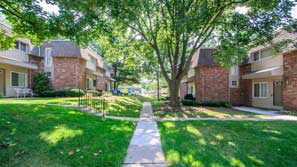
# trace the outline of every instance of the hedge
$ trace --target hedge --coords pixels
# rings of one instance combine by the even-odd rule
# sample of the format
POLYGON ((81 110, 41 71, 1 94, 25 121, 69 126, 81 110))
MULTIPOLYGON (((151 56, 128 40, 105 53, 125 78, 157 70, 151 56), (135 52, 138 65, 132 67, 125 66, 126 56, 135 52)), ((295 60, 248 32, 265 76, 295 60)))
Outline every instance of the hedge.
POLYGON ((217 101, 200 101, 186 100, 182 100, 181 103, 185 106, 200 106, 215 107, 229 107, 227 108, 231 107, 231 104, 229 102, 217 101))
POLYGON ((67 89, 63 90, 57 90, 45 91, 40 94, 43 97, 77 97, 82 96, 86 93, 82 90, 76 89, 67 89))

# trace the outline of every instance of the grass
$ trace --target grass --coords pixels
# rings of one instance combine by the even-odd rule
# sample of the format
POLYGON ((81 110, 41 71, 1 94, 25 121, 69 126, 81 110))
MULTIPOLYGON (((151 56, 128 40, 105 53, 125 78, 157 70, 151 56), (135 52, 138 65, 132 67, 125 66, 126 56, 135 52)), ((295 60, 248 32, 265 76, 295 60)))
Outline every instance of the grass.
MULTIPOLYGON (((107 115, 117 116, 128 117, 136 117, 136 118, 140 116, 140 111, 143 105, 144 100, 145 101, 152 101, 152 99, 148 97, 138 96, 106 96, 108 97, 104 97, 104 98, 106 102, 106 107, 104 111, 105 111, 107 115)), ((55 98, 32 98, 10 99, 0 99, 0 104, 70 104, 77 105, 78 103, 78 98, 57 98, 53 97, 55 98)))
MULTIPOLYGON (((120 166, 123 160, 135 126, 134 122, 110 120, 98 117, 72 109, 53 105, 35 104, 22 104, 4 103, 9 100, 3 100, 0 105, 0 166, 6 167, 27 166, 32 166, 47 167, 51 166, 60 167, 69 166, 73 167, 78 166, 120 166)), ((27 99, 22 101, 38 101, 43 104, 45 99, 39 100, 27 99)), ((49 101, 58 101, 61 99, 51 99, 49 101)))
POLYGON ((161 140, 167 163, 171 167, 208 167, 226 167, 224 166, 249 167, 255 166, 262 167, 293 167, 297 166, 297 147, 296 143, 297 133, 297 122, 283 121, 261 121, 257 122, 247 121, 186 121, 184 122, 159 122, 158 125, 161 136, 161 140))
POLYGON ((177 118, 175 117, 182 118, 204 118, 208 117, 213 118, 258 118, 265 117, 265 115, 257 114, 246 112, 244 112, 230 108, 218 107, 185 107, 187 108, 183 110, 185 111, 178 112, 158 111, 154 112, 155 117, 166 118, 177 118))
POLYGON ((105 97, 107 103, 107 107, 104 111, 108 114, 107 115, 117 116, 128 117, 134 117, 138 118, 140 116, 140 112, 143 105, 143 102, 149 100, 148 98, 140 96, 111 96, 109 97, 105 97))

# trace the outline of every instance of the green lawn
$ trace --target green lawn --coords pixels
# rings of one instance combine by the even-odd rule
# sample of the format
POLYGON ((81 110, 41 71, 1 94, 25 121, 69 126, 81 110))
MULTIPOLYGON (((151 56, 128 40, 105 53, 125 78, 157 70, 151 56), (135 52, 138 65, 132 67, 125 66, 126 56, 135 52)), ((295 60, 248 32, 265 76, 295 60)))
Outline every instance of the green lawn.
POLYGON ((251 167, 255 166, 264 167, 297 167, 297 122, 283 121, 261 121, 257 122, 249 121, 186 121, 184 122, 159 122, 158 125, 161 136, 161 140, 168 165, 168 166, 185 167, 230 167, 234 166, 239 167, 251 167))
POLYGON ((188 107, 185 109, 182 110, 184 111, 177 112, 155 111, 154 114, 155 117, 166 118, 204 118, 208 117, 213 118, 258 118, 267 117, 267 116, 259 114, 250 113, 248 112, 244 112, 230 108, 218 107, 188 107))
MULTIPOLYGON (((53 105, 35 104, 13 104, 14 99, 7 104, 7 99, 1 101, 0 106, 0 166, 7 167, 27 166, 50 167, 63 167, 69 166, 73 167, 90 166, 120 166, 123 160, 135 126, 134 122, 111 120, 97 117, 77 110, 53 105)), ((43 98, 40 102, 39 100, 28 99, 24 101, 45 103, 43 98)), ((58 100, 51 99, 47 102, 58 100)))
MULTIPOLYGON (((136 117, 136 118, 140 116, 140 111, 143 105, 144 100, 145 101, 151 101, 152 99, 148 97, 138 96, 106 96, 108 97, 104 97, 106 104, 105 113, 108 115, 118 116, 129 117, 136 117)), ((9 99, 2 99, 0 100, 0 104, 72 104, 77 105, 78 103, 78 99, 77 97, 75 98, 31 98, 9 99)))
POLYGON ((148 100, 150 99, 140 96, 112 96, 108 97, 105 97, 107 103, 105 111, 107 115, 117 116, 128 117, 134 117, 138 118, 140 116, 140 112, 143 105, 143 102, 148 100))

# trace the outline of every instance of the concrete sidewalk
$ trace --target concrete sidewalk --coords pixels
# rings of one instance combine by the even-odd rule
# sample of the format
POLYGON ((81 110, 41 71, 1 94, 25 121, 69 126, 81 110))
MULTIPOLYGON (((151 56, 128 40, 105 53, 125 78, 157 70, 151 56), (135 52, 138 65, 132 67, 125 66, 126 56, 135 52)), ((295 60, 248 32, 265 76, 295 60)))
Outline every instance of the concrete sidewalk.
POLYGON ((277 111, 271 110, 264 110, 252 107, 248 107, 243 106, 239 107, 233 107, 234 109, 246 112, 250 112, 253 113, 266 115, 270 116, 269 119, 282 120, 297 120, 297 117, 295 116, 286 115, 278 114, 277 111))
POLYGON ((152 107, 151 109, 151 104, 146 102, 143 106, 141 113, 140 120, 137 125, 136 129, 130 143, 127 153, 126 157, 122 166, 125 167, 166 167, 166 163, 163 151, 161 145, 160 137, 157 125, 153 118, 152 107))

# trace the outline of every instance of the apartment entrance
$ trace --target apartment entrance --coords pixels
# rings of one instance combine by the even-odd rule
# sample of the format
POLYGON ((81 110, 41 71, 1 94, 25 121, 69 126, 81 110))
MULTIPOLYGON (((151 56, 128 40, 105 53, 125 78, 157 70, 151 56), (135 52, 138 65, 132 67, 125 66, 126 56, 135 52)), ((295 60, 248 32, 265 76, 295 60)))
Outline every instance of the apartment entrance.
POLYGON ((5 70, 4 69, 0 69, 0 94, 4 96, 5 96, 5 70))
POLYGON ((282 86, 282 81, 274 81, 273 84, 273 99, 274 105, 278 106, 282 106, 283 104, 282 89, 283 89, 282 86))

